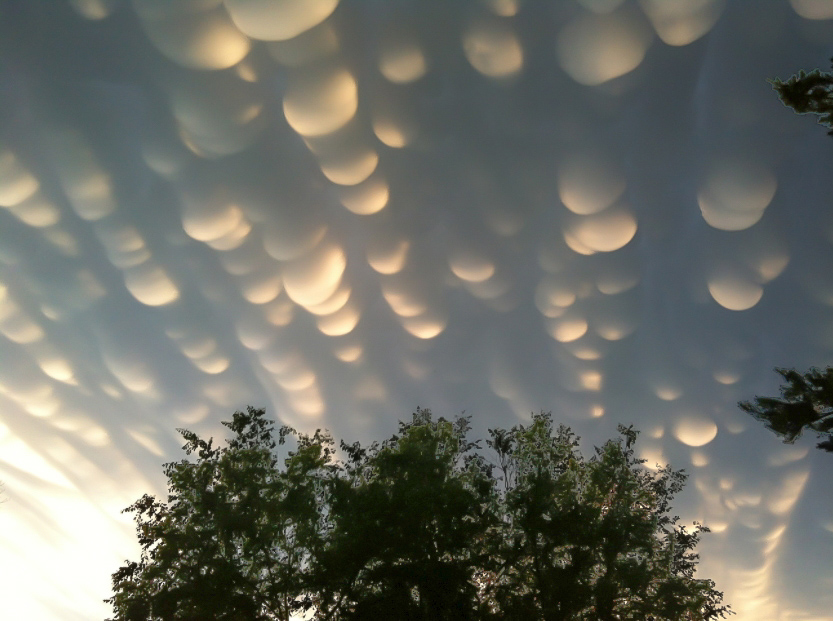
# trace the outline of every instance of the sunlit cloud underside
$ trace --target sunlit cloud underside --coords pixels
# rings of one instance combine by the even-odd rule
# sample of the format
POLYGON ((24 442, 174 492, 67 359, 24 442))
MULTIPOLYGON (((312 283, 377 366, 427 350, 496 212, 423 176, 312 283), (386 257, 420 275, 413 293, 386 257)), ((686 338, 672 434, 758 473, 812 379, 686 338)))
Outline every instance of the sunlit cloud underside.
POLYGON ((223 437, 219 421, 247 405, 264 406, 278 420, 308 431, 322 425, 348 440, 386 437, 418 405, 450 417, 466 411, 477 433, 527 420, 531 411, 550 410, 584 437, 586 450, 614 434, 617 422, 637 425, 647 468, 670 462, 691 475, 677 512, 712 527, 701 548, 703 574, 715 580, 742 621, 816 621, 833 619, 833 513, 827 461, 806 443, 785 447, 736 408, 736 401, 776 390, 773 366, 830 365, 833 348, 831 149, 822 129, 782 107, 765 80, 824 64, 833 40, 833 4, 827 0, 768 1, 574 0, 553 3, 494 0, 426 4, 316 0, 75 0, 65 3, 17 3, 2 16, 0 80, 0 471, 8 502, 0 506, 5 614, 20 619, 85 619, 106 616, 110 573, 137 552, 126 506, 146 491, 164 492, 160 463, 180 457, 176 426, 223 437))

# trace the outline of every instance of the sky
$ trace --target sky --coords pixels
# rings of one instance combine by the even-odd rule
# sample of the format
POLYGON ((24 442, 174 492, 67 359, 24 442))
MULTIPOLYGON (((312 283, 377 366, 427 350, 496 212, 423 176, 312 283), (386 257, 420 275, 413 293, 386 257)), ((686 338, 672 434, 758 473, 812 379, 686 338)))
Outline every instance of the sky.
POLYGON ((636 448, 649 467, 669 463, 691 475, 674 508, 685 524, 699 519, 713 530, 701 543, 701 575, 714 579, 741 621, 833 621, 833 462, 809 437, 787 446, 737 407, 737 401, 778 392, 777 366, 805 369, 833 364, 833 141, 812 117, 795 115, 781 104, 766 79, 829 65, 833 49, 832 0, 0 0, 0 482, 0 599, 7 619, 76 621, 107 617, 111 573, 138 552, 130 516, 119 512, 145 492, 165 495, 161 463, 181 458, 178 426, 223 439, 221 422, 248 405, 265 408, 274 420, 308 432, 322 426, 348 441, 382 439, 419 406, 446 417, 471 415, 474 437, 529 420, 532 412, 547 410, 582 436, 585 451, 615 435, 617 423, 633 424, 642 432, 636 448))

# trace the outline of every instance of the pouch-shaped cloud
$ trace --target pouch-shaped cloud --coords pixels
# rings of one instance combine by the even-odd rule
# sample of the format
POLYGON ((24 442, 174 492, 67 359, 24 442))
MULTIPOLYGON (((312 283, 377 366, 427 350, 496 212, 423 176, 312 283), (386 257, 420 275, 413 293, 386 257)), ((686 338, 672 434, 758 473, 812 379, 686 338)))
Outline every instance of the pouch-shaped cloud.
POLYGON ((70 0, 70 4, 81 16, 91 20, 98 20, 103 19, 109 16, 118 4, 120 0, 70 0))
POLYGON ((187 196, 183 201, 182 221, 185 232, 193 239, 198 241, 207 242, 220 239, 238 229, 245 218, 241 209, 221 196, 211 197, 193 197, 187 196))
POLYGON ((590 254, 594 252, 609 252, 617 250, 625 246, 635 236, 637 229, 637 221, 631 211, 625 207, 615 207, 598 214, 574 217, 564 232, 565 240, 572 249, 582 254, 590 254))
POLYGON ((425 313, 428 311, 428 305, 425 300, 426 296, 424 291, 405 278, 398 278, 394 279, 386 279, 382 284, 382 293, 383 297, 395 314, 402 318, 409 318, 416 317, 425 313))
POLYGON ((495 267, 493 263, 479 254, 471 251, 458 250, 451 253, 449 260, 449 266, 454 275, 466 282, 477 283, 487 281, 495 272, 495 267))
POLYGON ((323 240, 316 248, 295 260, 286 263, 284 271, 284 286, 289 297, 295 302, 303 306, 320 304, 329 298, 339 288, 346 265, 346 258, 341 247, 328 240, 323 240))
POLYGON ((33 196, 39 186, 38 180, 22 166, 16 156, 10 151, 0 151, 0 207, 13 207, 33 196))
POLYGON ((409 317, 401 319, 402 324, 406 331, 416 338, 428 340, 434 338, 440 334, 445 330, 447 323, 447 319, 438 313, 430 311, 424 314, 414 317, 409 317))
POLYGON ((395 37, 390 37, 383 42, 379 62, 379 69, 383 76, 391 82, 397 84, 406 84, 420 79, 427 72, 427 63, 423 52, 415 39, 403 33, 395 37))
POLYGON ((131 225, 117 224, 113 223, 111 218, 96 223, 95 231, 104 248, 108 258, 114 267, 121 269, 125 269, 139 265, 148 260, 151 256, 144 240, 136 228, 131 225))
POLYGON ((273 269, 266 269, 252 274, 248 274, 242 277, 241 292, 246 300, 253 304, 266 304, 276 299, 281 292, 283 287, 281 275, 273 269))
POLYGON ((273 41, 265 45, 269 54, 276 62, 288 68, 298 68, 338 53, 340 48, 340 41, 338 33, 327 22, 312 29, 295 38, 283 41, 273 41))
POLYGON ((618 167, 607 158, 599 154, 575 153, 566 156, 559 164, 557 170, 557 179, 559 196, 563 204, 572 212, 579 215, 590 215, 601 211, 609 207, 622 195, 626 188, 626 181, 618 167))
POLYGON ((702 215, 706 222, 715 228, 727 231, 739 231, 750 227, 758 222, 775 195, 777 184, 775 177, 766 166, 756 161, 744 158, 721 158, 714 162, 701 186, 697 196, 702 215))
POLYGON ((756 305, 761 299, 763 295, 763 287, 759 284, 735 271, 728 269, 716 271, 709 279, 707 283, 709 292, 714 300, 726 309, 738 311, 748 310, 756 305))
POLYGON ((343 152, 328 154, 322 154, 320 158, 322 172, 330 181, 336 184, 348 186, 356 185, 367 179, 375 170, 379 160, 377 153, 370 148, 355 148, 350 152, 343 152))
POLYGON ((564 314, 566 308, 574 304, 577 298, 575 288, 568 285, 563 278, 559 278, 554 276, 548 276, 541 280, 536 289, 535 296, 535 304, 539 311, 545 316, 551 318, 557 318, 564 314))
POLYGON ((310 213, 307 209, 295 208, 290 204, 280 211, 276 210, 272 219, 259 228, 262 233, 264 248, 269 256, 280 261, 292 260, 308 252, 318 245, 327 232, 327 227, 323 224, 318 222, 316 216, 310 213))
POLYGON ((221 2, 199 3, 178 1, 161 3, 156 0, 133 0, 133 4, 147 36, 157 49, 174 62, 189 69, 215 70, 228 68, 236 64, 248 54, 251 41, 233 24, 221 2))
POLYGON ((548 319, 546 323, 550 335, 557 341, 564 343, 568 343, 576 340, 584 336, 588 329, 588 324, 585 318, 574 314, 571 314, 566 316, 554 319, 548 319))
POLYGON ((390 236, 380 236, 376 239, 369 239, 366 252, 367 260, 372 269, 381 274, 395 274, 399 272, 404 268, 407 261, 409 249, 411 244, 407 239, 398 238, 390 236))
POLYGON ((69 130, 48 130, 47 140, 55 168, 62 186, 71 205, 78 216, 85 220, 94 221, 102 218, 115 211, 115 204, 109 175, 102 169, 91 149, 79 133, 69 130))
POLYGON ((682 46, 687 45, 698 39, 710 31, 719 18, 726 4, 726 0, 640 0, 640 5, 650 20, 655 30, 664 43, 674 46, 682 46))
POLYGON ((283 110, 287 121, 294 130, 303 136, 319 136, 331 133, 339 129, 352 119, 358 108, 358 88, 353 75, 341 66, 327 66, 314 71, 306 71, 294 74, 291 79, 289 89, 283 100, 283 110))
POLYGON ((771 513, 778 515, 788 515, 801 496, 810 474, 809 470, 801 470, 792 472, 787 475, 780 481, 780 485, 767 494, 766 499, 766 504, 771 513))
POLYGON ((387 206, 389 198, 389 186, 383 177, 377 174, 357 185, 341 188, 339 192, 341 203, 351 212, 358 215, 371 215, 379 212, 387 206))
POLYGON ((6 288, 0 284, 0 333, 13 342, 20 344, 26 344, 41 340, 44 336, 43 329, 11 300, 6 292, 6 288))
POLYGON ((330 16, 338 5, 339 0, 224 0, 225 6, 236 26, 244 33, 250 37, 261 40, 276 41, 291 39, 318 25, 330 16))
POLYGON ((353 303, 347 303, 335 312, 331 314, 318 317, 316 321, 319 330, 324 334, 330 336, 342 336, 350 333, 356 326, 362 315, 353 303))
POLYGON ((255 86, 229 73, 224 73, 219 76, 190 76, 171 86, 171 106, 180 130, 180 138, 190 151, 202 157, 213 158, 239 152, 251 145, 257 137, 264 124, 263 101, 255 86))
POLYGON ((481 0, 488 8, 493 13, 501 17, 512 17, 516 15, 521 6, 523 0, 481 0))
POLYGON ((828 0, 789 0, 792 7, 797 14, 806 19, 815 20, 824 20, 833 19, 833 4, 828 0))
POLYGON ((692 447, 699 447, 709 443, 715 438, 718 432, 717 425, 710 419, 697 415, 691 415, 684 417, 675 424, 673 432, 675 437, 682 443, 692 447))
POLYGON ((463 49, 468 60, 477 71, 490 78, 507 78, 516 74, 522 69, 524 62, 523 50, 516 35, 508 23, 494 19, 480 19, 471 24, 463 36, 463 49))
POLYGON ((580 16, 569 23, 558 33, 556 43, 556 53, 559 64, 565 72, 577 82, 589 86, 598 85, 626 74, 633 70, 641 64, 650 45, 652 36, 650 30, 637 15, 625 10, 601 15, 590 13, 580 16))
POLYGON ((124 279, 125 285, 129 291, 139 302, 151 306, 159 306, 169 304, 179 298, 179 291, 164 269, 160 267, 153 262, 149 260, 140 265, 126 269, 124 273, 124 279))

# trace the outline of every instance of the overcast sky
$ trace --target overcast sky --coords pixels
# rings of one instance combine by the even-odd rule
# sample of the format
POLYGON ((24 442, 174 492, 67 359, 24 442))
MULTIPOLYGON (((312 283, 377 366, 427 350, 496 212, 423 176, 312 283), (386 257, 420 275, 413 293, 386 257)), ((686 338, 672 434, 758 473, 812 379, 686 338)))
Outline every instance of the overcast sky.
POLYGON ((703 575, 714 579, 742 621, 820 621, 833 619, 833 457, 815 450, 812 437, 786 446, 737 408, 738 400, 778 392, 774 368, 833 364, 833 141, 820 125, 783 107, 765 79, 828 65, 833 51, 833 0, 68 0, 0 0, 0 474, 8 501, 0 507, 0 608, 8 619, 85 620, 107 616, 111 572, 138 553, 129 516, 118 513, 144 492, 164 493, 161 463, 180 457, 177 426, 224 437, 219 421, 250 404, 304 431, 322 426, 351 441, 383 438, 419 405, 449 418, 466 411, 477 435, 528 420, 532 411, 549 410, 580 433, 587 451, 614 434, 618 422, 642 429, 638 448, 651 465, 669 462, 692 475, 675 511, 713 528, 701 546, 703 575))

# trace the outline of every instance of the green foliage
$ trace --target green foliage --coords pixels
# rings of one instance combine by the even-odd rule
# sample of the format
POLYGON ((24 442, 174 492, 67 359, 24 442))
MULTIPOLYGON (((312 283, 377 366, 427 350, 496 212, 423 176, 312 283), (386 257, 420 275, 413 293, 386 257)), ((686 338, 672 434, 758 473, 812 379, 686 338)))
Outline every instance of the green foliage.
POLYGON ((553 430, 551 416, 541 413, 526 427, 519 425, 508 431, 492 430, 489 445, 497 453, 505 484, 502 519, 493 550, 499 565, 491 583, 497 619, 579 619, 589 621, 612 619, 716 619, 728 612, 712 582, 693 578, 698 556, 694 552, 702 526, 691 533, 676 525, 678 518, 668 514, 673 496, 683 488, 685 474, 666 467, 653 474, 642 466, 644 460, 635 459, 633 448, 638 432, 619 426, 621 437, 603 444, 588 461, 578 451, 578 438, 564 425, 553 430))
POLYGON ((669 513, 674 495, 681 490, 686 476, 667 467, 650 473, 633 454, 637 431, 620 427, 621 438, 607 442, 589 460, 580 455, 577 437, 566 427, 553 428, 550 414, 537 414, 527 426, 491 430, 487 444, 497 463, 489 463, 478 443, 467 441, 468 418, 433 420, 429 410, 419 410, 388 440, 365 447, 341 442, 339 460, 331 436, 318 430, 311 437, 282 426, 276 439, 263 411, 250 408, 224 424, 236 434, 222 449, 184 429, 185 452, 197 458, 166 464, 169 492, 166 504, 146 495, 126 510, 135 513, 141 553, 139 562, 128 562, 113 575, 113 620, 288 620, 293 612, 309 611, 320 620, 491 620, 495 619, 598 620, 711 620, 730 614, 711 581, 694 578, 701 526, 688 533, 669 513), (295 446, 280 463, 274 449, 293 438, 295 446))
MULTIPOLYGON (((215 448, 188 430, 179 430, 187 442, 183 447, 187 455, 197 453, 198 461, 181 460, 163 466, 170 485, 167 503, 146 495, 125 510, 136 514, 137 533, 142 552, 140 562, 129 562, 113 575, 114 596, 108 600, 113 606, 116 619, 128 621, 152 619, 286 620, 301 604, 311 559, 322 548, 327 529, 319 513, 327 478, 333 476, 330 461, 333 440, 318 431, 313 436, 297 435, 297 449, 289 454, 282 469, 277 469, 271 425, 265 419, 263 410, 248 409, 247 413, 235 412, 232 421, 222 423, 237 434, 225 448, 215 448)), ((286 426, 280 430, 279 444, 295 432, 286 426)))
MULTIPOLYGON (((824 73, 817 69, 808 73, 800 71, 785 82, 778 79, 768 80, 777 92, 783 104, 792 109, 799 114, 814 114, 819 117, 818 122, 829 127, 833 128, 833 73, 824 73)), ((833 129, 827 133, 833 136, 833 129)))
POLYGON ((780 390, 781 398, 755 397, 753 402, 745 401, 739 403, 739 407, 763 423, 786 443, 794 443, 806 429, 816 433, 817 437, 824 438, 816 447, 829 452, 833 452, 833 367, 827 367, 823 372, 814 367, 802 375, 793 369, 778 368, 774 369, 785 381, 780 390))

